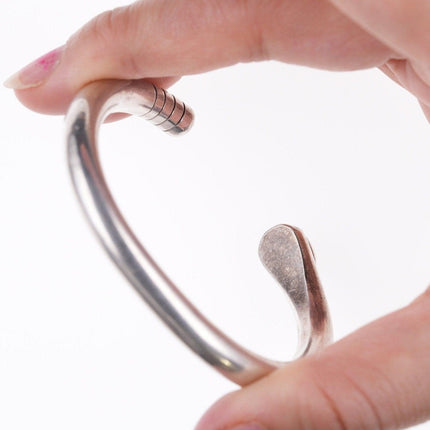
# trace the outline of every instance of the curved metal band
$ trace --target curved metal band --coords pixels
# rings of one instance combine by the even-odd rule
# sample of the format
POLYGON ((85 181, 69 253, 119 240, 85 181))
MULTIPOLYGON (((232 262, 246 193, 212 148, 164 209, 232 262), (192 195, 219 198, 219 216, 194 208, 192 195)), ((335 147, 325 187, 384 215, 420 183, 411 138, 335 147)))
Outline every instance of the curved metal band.
MULTIPOLYGON (((114 201, 104 178, 98 155, 97 141, 98 129, 106 117, 111 113, 120 112, 142 116, 170 134, 180 134, 191 126, 193 118, 192 111, 171 95, 146 81, 100 81, 90 84, 81 90, 72 103, 66 117, 66 131, 68 162, 73 183, 80 202, 89 221, 108 254, 129 281, 161 319, 196 353, 230 380, 242 386, 261 378, 283 364, 256 355, 237 344, 214 326, 187 300, 142 246, 125 221, 114 201)), ((260 243, 260 256, 264 264, 288 294, 297 312, 299 331, 299 344, 297 356, 302 356, 321 348, 331 340, 331 327, 327 307, 314 265, 314 259, 310 246, 299 229, 281 224, 268 231, 260 243)))

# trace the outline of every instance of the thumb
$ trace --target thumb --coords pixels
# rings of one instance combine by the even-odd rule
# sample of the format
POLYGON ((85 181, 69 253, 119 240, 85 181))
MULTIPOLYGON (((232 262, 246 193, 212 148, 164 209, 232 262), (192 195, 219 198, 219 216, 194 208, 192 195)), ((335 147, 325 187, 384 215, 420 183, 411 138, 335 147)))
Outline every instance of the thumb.
MULTIPOLYGON (((10 78, 5 85, 16 90, 18 98, 29 108, 44 113, 63 113, 76 92, 88 82, 104 78, 135 79, 161 77, 198 73, 244 61, 250 61, 259 57, 258 40, 258 28, 253 7, 244 7, 245 1, 222 1, 210 2, 198 0, 190 0, 186 2, 174 2, 167 0, 146 0, 105 12, 92 20, 69 39, 66 45, 43 56, 10 78)), ((158 85, 167 86, 176 79, 153 79, 158 85)))
POLYGON ((249 386, 228 395, 215 404, 200 421, 195 430, 262 430, 317 429, 400 429, 430 418, 430 398, 428 390, 430 383, 430 363, 428 356, 430 345, 430 293, 427 292, 412 304, 365 327, 326 349, 323 353, 294 362, 249 386))

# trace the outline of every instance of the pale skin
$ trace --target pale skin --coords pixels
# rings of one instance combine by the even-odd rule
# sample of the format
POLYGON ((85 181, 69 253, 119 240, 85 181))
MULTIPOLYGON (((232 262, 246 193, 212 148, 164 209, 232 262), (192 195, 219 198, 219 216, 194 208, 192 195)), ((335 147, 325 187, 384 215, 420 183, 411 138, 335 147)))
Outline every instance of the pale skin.
MULTIPOLYGON (((21 102, 33 110, 44 113, 64 113, 75 92, 88 82, 104 78, 138 79, 147 77, 166 88, 182 75, 199 73, 241 62, 274 60, 332 70, 351 70, 378 67, 389 77, 412 93, 419 101, 430 122, 430 2, 425 0, 186 0, 182 1, 148 0, 102 14, 72 36, 66 45, 59 64, 48 78, 35 87, 15 91, 21 102)), ((205 414, 197 426, 198 430, 262 429, 270 430, 307 429, 399 429, 430 419, 430 292, 426 292, 407 306, 364 327, 332 345, 320 354, 294 362, 259 381, 222 398, 205 414)))

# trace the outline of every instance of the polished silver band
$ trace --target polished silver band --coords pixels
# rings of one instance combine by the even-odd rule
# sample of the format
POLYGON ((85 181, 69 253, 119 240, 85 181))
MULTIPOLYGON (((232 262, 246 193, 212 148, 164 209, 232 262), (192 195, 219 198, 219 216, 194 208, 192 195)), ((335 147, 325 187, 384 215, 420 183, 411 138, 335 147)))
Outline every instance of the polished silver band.
MULTIPOLYGON (((189 129, 193 120, 192 111, 176 98, 165 91, 146 81, 123 81, 107 80, 89 84, 79 92, 70 106, 66 119, 66 134, 68 161, 73 184, 80 202, 92 227, 108 254, 129 281, 149 305, 180 339, 186 343, 192 350, 231 381, 244 386, 266 375, 284 364, 258 356, 237 344, 214 326, 186 299, 140 243, 127 224, 115 203, 104 178, 98 155, 97 137, 99 128, 108 115, 119 112, 141 116, 170 134, 181 134, 189 129)), ((331 341, 331 325, 325 298, 315 269, 313 253, 308 242, 299 229, 285 225, 280 225, 271 229, 263 236, 259 249, 260 259, 288 295, 297 313, 299 339, 296 357, 300 357, 318 350, 331 341)))

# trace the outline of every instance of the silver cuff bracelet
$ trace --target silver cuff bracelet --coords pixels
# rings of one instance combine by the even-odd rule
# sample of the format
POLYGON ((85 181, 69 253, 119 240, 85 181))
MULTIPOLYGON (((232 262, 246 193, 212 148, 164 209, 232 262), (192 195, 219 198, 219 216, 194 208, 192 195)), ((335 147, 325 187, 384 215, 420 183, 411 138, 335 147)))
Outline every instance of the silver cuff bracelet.
MULTIPOLYGON (((172 95, 146 81, 123 81, 107 80, 89 84, 78 93, 71 105, 66 117, 66 137, 69 168, 75 190, 88 220, 100 241, 110 257, 142 297, 172 331, 196 353, 227 378, 242 386, 252 383, 284 364, 261 357, 245 349, 224 334, 211 323, 187 300, 141 244, 125 221, 113 199, 105 180, 98 155, 98 129, 109 114, 121 112, 136 115, 144 118, 169 134, 177 135, 189 130, 193 121, 193 112, 172 95)), ((260 243, 259 254, 264 265, 287 293, 297 313, 299 339, 296 359, 321 349, 331 341, 331 325, 328 309, 315 267, 313 252, 307 240, 299 229, 286 225, 279 225, 265 233, 260 243)))

